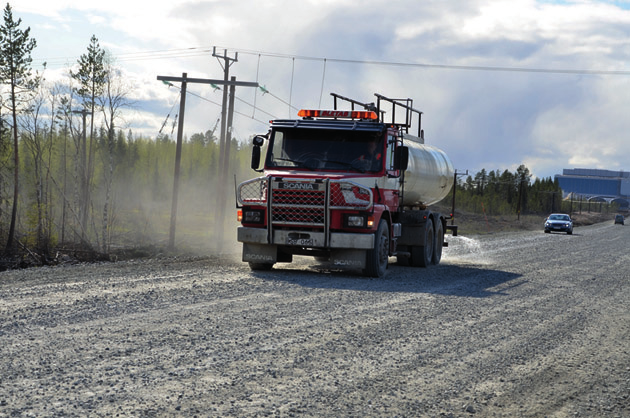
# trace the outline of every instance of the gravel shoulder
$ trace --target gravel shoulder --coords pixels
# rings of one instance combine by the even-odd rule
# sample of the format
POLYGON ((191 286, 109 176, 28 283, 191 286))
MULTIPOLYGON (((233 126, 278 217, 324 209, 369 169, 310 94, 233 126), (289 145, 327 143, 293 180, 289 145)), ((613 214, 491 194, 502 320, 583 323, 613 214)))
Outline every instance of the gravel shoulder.
POLYGON ((299 416, 594 417, 630 417, 630 253, 630 229, 608 222, 576 228, 573 236, 536 231, 450 238, 441 265, 426 269, 397 266, 394 258, 385 279, 367 279, 355 272, 333 270, 305 258, 266 272, 250 272, 237 253, 193 258, 172 258, 38 268, 0 273, 0 417, 27 416, 299 416))

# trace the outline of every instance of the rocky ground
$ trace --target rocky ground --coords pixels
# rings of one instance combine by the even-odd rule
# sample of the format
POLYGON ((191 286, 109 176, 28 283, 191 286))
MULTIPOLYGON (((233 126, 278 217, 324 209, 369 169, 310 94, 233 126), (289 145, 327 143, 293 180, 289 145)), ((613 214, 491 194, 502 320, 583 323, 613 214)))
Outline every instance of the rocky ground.
POLYGON ((538 230, 451 237, 441 265, 426 269, 397 266, 394 258, 385 279, 366 279, 356 272, 333 270, 304 257, 289 265, 279 264, 270 272, 251 273, 234 248, 221 255, 146 259, 13 270, 0 273, 0 417, 27 416, 231 416, 508 417, 630 417, 630 254, 630 229, 609 222, 577 227, 573 235, 545 234, 538 230))

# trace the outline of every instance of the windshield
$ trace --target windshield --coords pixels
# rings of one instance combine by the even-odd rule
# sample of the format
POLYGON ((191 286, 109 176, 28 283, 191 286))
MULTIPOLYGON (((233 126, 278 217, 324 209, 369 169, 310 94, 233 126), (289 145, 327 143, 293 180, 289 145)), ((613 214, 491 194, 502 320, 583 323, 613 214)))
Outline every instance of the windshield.
POLYGON ((360 131, 346 131, 322 129, 278 129, 273 131, 270 144, 270 151, 267 157, 267 167, 288 167, 296 169, 314 170, 318 169, 341 170, 353 170, 363 172, 373 172, 380 171, 383 167, 383 135, 372 132, 360 131))
POLYGON ((570 217, 567 215, 550 215, 549 218, 551 220, 559 220, 566 221, 570 220, 570 217))

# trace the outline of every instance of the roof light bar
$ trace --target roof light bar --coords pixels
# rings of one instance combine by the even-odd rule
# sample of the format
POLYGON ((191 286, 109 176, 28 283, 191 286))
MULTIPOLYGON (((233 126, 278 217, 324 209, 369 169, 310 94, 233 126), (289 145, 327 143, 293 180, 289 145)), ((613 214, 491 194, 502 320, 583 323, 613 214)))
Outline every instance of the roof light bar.
POLYGON ((377 120, 378 118, 377 113, 373 111, 361 111, 339 110, 323 110, 303 109, 298 112, 298 117, 311 118, 336 118, 359 119, 364 119, 377 120))

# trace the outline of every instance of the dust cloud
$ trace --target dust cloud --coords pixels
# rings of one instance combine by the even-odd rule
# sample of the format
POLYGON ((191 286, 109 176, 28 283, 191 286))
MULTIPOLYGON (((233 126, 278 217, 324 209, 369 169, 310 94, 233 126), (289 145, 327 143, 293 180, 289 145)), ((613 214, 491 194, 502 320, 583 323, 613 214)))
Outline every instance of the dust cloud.
MULTIPOLYGON (((240 253, 240 247, 236 239, 236 231, 239 224, 236 218, 236 207, 233 184, 225 186, 225 198, 220 202, 217 181, 193 181, 183 178, 180 182, 177 202, 174 247, 175 254, 185 254, 197 256, 210 255, 225 256, 240 253), (220 205, 223 205, 223 219, 220 219, 220 205)), ((167 187, 139 187, 130 181, 115 188, 111 240, 111 248, 145 248, 160 252, 167 250, 169 244, 172 212, 172 183, 167 187)))

